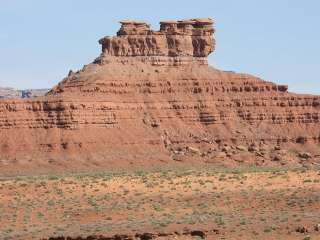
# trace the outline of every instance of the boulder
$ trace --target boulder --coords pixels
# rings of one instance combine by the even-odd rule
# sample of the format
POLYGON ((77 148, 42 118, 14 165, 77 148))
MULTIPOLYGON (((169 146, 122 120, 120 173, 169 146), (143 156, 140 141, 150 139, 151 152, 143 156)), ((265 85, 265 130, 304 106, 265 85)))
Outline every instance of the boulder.
POLYGON ((306 152, 302 152, 298 154, 298 157, 304 159, 308 159, 312 158, 312 155, 310 153, 306 152))
POLYGON ((305 226, 299 226, 296 228, 296 232, 301 233, 308 233, 309 231, 309 229, 305 226))
POLYGON ((197 148, 189 146, 187 148, 188 151, 194 154, 201 154, 201 151, 197 148))
POLYGON ((248 151, 248 148, 242 145, 240 145, 236 147, 237 150, 242 151, 248 151))
POLYGON ((251 145, 248 147, 248 151, 251 152, 257 152, 259 150, 255 145, 251 145))

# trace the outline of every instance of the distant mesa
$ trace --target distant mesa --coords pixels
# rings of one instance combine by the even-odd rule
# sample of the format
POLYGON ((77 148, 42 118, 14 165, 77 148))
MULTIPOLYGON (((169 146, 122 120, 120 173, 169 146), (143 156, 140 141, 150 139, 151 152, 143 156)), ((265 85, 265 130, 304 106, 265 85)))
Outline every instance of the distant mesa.
POLYGON ((13 98, 29 98, 43 96, 50 90, 48 89, 31 89, 21 90, 17 90, 13 88, 4 87, 0 87, 0 99, 13 98))
POLYGON ((101 54, 94 61, 75 72, 71 71, 64 79, 43 96, 25 99, 6 99, 0 101, 0 174, 60 171, 74 171, 98 169, 143 168, 167 165, 208 165, 232 167, 237 166, 303 166, 320 164, 320 96, 290 93, 287 85, 279 85, 248 74, 220 70, 208 64, 207 57, 215 50, 214 21, 209 18, 195 18, 186 20, 168 21, 160 21, 160 29, 156 31, 151 29, 149 24, 140 21, 126 20, 120 22, 121 26, 116 36, 106 36, 99 40, 102 48, 101 54))

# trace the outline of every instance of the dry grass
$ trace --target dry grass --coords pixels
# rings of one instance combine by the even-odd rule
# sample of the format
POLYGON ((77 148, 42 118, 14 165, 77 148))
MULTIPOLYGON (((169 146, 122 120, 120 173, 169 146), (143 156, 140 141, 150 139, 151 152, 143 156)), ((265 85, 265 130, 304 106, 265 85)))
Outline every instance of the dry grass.
POLYGON ((98 234, 111 235, 119 233, 178 231, 184 228, 209 230, 219 229, 219 239, 303 239, 309 236, 294 232, 298 226, 305 226, 311 230, 308 234, 312 237, 316 236, 320 238, 320 234, 313 230, 313 226, 320 222, 320 174, 318 170, 264 171, 217 171, 207 169, 203 170, 178 170, 174 171, 166 170, 155 172, 137 172, 129 174, 119 173, 82 174, 63 176, 46 176, 6 179, 0 180, 0 239, 40 239, 45 237, 65 235, 72 236, 98 234))

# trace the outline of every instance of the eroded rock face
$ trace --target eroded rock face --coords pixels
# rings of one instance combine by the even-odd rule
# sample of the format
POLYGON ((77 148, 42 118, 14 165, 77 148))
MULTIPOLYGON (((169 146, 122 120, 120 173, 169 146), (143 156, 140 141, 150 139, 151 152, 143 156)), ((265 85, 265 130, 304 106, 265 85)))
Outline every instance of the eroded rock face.
POLYGON ((108 37, 102 38, 99 42, 102 46, 102 50, 103 54, 100 61, 107 60, 109 56, 124 57, 139 57, 154 64, 172 64, 179 65, 185 63, 189 63, 192 61, 197 61, 206 63, 206 57, 214 50, 214 46, 213 31, 214 33, 213 22, 211 19, 189 19, 191 20, 177 21, 164 21, 160 23, 160 31, 155 31, 151 30, 148 24, 140 22, 130 21, 121 21, 122 26, 115 37, 108 37), (175 57, 174 61, 171 57, 175 57))
POLYGON ((133 166, 145 166, 176 163, 204 163, 232 165, 239 164, 278 165, 315 163, 320 161, 320 96, 294 94, 287 91, 288 87, 271 83, 250 75, 218 70, 207 64, 207 56, 214 48, 212 20, 206 19, 193 19, 187 21, 161 22, 160 32, 152 31, 147 24, 130 21, 124 21, 116 37, 107 37, 100 40, 103 52, 95 61, 77 72, 72 72, 45 96, 29 100, 12 100, 0 101, 0 172, 8 171, 13 165, 15 170, 33 170, 34 166, 45 171, 56 168, 67 169, 108 168, 133 166), (306 161, 300 161, 299 152, 309 152, 311 157, 306 161))

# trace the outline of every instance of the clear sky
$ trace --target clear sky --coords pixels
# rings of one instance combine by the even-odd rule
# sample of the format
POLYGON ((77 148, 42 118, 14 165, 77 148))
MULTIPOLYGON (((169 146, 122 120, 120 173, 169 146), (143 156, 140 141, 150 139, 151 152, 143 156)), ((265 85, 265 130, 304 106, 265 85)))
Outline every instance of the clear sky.
POLYGON ((122 19, 133 19, 144 20, 150 23, 154 29, 159 29, 158 22, 165 19, 179 19, 199 17, 212 17, 216 23, 216 51, 209 58, 211 64, 220 69, 251 73, 266 80, 289 85, 289 91, 320 94, 320 0, 202 0, 162 0, 158 1, 146 0, 47 0, 0 0, 0 86, 8 86, 18 88, 49 88, 56 84, 67 74, 70 69, 76 70, 91 61, 100 54, 100 47, 96 40, 106 35, 114 35, 119 27, 118 21, 122 19))

